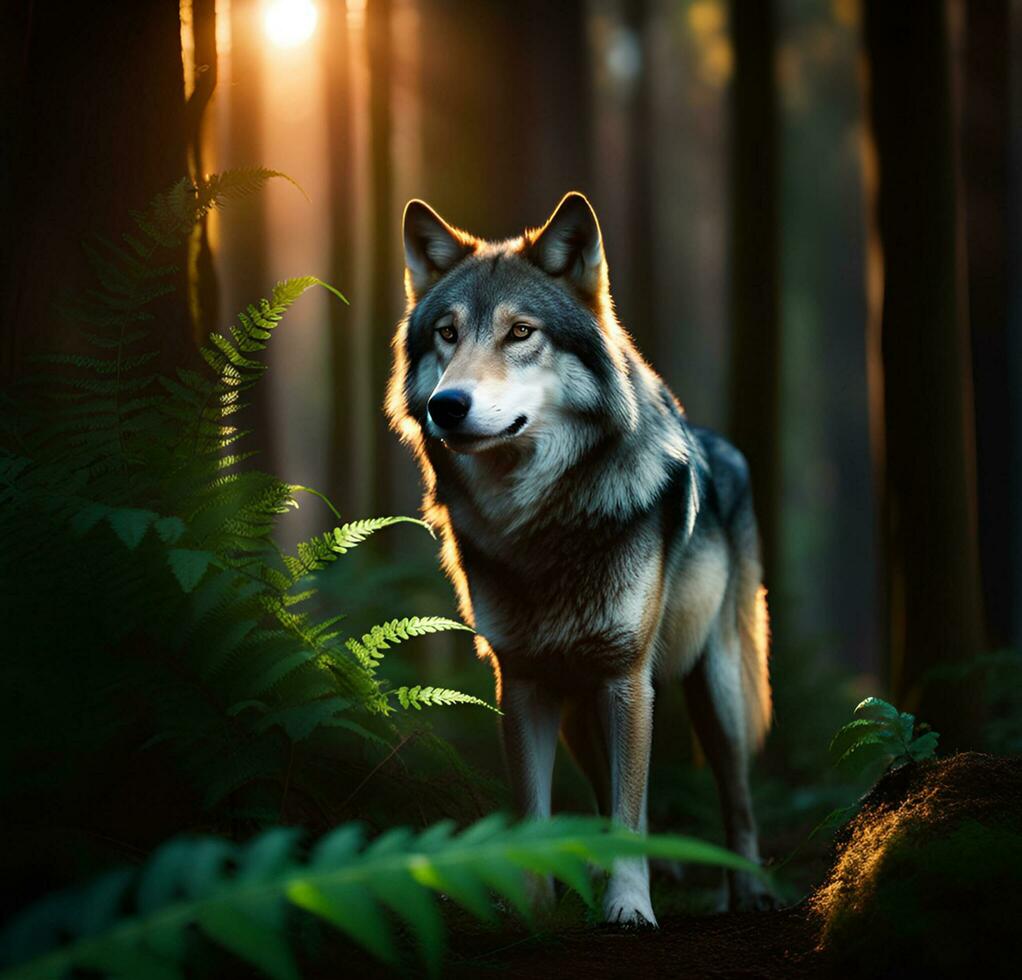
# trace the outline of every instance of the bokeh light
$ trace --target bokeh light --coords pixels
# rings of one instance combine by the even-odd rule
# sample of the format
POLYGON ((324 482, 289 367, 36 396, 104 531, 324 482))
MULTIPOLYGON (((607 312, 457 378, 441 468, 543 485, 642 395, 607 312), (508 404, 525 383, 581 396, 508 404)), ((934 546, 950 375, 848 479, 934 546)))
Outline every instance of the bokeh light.
POLYGON ((271 0, 265 7, 263 19, 265 32, 270 41, 282 48, 295 48, 307 42, 316 29, 319 12, 315 3, 310 0, 271 0))

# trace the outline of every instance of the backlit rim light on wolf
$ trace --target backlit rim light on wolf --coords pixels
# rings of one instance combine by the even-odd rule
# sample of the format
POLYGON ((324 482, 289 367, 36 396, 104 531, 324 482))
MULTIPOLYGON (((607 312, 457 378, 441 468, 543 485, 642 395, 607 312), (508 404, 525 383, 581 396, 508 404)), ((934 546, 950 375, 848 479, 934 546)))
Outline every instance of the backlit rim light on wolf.
MULTIPOLYGON (((747 465, 739 452, 716 433, 690 424, 676 398, 641 356, 615 315, 599 223, 586 197, 569 192, 542 227, 501 242, 483 241, 449 225, 422 201, 409 202, 404 216, 407 310, 394 338, 394 365, 385 406, 392 426, 416 454, 425 482, 424 516, 441 531, 443 564, 457 591, 462 615, 477 629, 477 652, 494 667, 512 793, 522 816, 549 816, 554 752, 559 734, 592 785, 602 813, 637 831, 645 830, 654 684, 682 682, 693 723, 718 783, 728 847, 754 861, 760 860, 748 781, 749 762, 769 728, 768 616, 747 465)), ((617 861, 605 890, 604 915, 609 922, 655 925, 646 860, 617 861)), ((730 907, 762 907, 771 899, 757 876, 728 872, 730 907)), ((551 883, 534 881, 537 902, 549 897, 551 883)))

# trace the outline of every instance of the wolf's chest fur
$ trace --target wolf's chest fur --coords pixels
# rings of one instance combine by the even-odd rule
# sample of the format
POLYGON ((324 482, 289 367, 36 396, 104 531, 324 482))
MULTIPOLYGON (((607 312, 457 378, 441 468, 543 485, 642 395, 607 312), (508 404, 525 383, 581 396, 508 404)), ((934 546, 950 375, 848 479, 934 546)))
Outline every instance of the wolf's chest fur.
POLYGON ((484 518, 468 502, 451 500, 448 529, 457 543, 477 630, 490 644, 504 672, 555 680, 569 670, 572 683, 577 684, 580 670, 595 680, 628 672, 648 652, 662 615, 664 578, 673 536, 666 533, 663 507, 657 506, 623 521, 607 519, 577 522, 539 521, 508 533, 484 518))

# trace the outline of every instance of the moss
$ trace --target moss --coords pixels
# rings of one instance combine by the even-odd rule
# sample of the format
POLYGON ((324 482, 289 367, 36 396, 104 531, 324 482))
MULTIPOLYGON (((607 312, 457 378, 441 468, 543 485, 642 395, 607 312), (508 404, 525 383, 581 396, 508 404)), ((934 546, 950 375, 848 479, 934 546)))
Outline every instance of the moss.
POLYGON ((1022 761, 967 753, 945 760, 907 767, 884 777, 864 801, 862 810, 839 837, 833 869, 811 901, 821 925, 820 944, 842 975, 895 976, 974 974, 977 968, 1000 965, 1022 957, 1022 898, 1022 761))

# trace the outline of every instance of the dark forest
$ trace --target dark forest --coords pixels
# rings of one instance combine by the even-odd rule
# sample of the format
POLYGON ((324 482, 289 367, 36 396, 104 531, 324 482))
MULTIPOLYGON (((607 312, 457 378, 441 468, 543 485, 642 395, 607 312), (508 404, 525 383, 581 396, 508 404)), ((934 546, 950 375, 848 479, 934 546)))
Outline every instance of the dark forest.
POLYGON ((1022 35, 1020 0, 96 0, 12 0, 3 6, 0 289, 0 595, 2 623, 0 978, 449 976, 928 977, 1007 974, 1022 956, 1022 35), (464 284, 482 259, 517 270, 506 339, 464 329, 464 284), (569 431, 595 440, 548 485, 512 477, 569 431), (674 453, 653 503, 597 521, 594 499, 635 500, 662 453, 674 453), (584 624, 607 620, 638 651, 620 675, 584 624), (765 705, 766 739, 728 730, 722 692, 732 684, 749 719, 765 705), (604 758, 594 770, 571 733, 590 701, 604 758), (706 629, 674 676, 659 668, 673 637, 694 635, 710 595, 706 629), (713 651, 732 621, 744 673, 714 675, 713 651), (545 763, 540 701, 518 704, 547 677, 558 694, 545 763), (602 416, 618 377, 637 407, 621 432, 602 416), (667 516, 679 472, 689 481, 688 517, 667 516), (461 433, 485 410, 502 419, 500 436, 461 433), (749 657, 768 654, 769 688, 757 695, 749 657), (535 531, 498 508, 520 491, 535 531), (636 868, 651 897, 628 905, 636 868))

